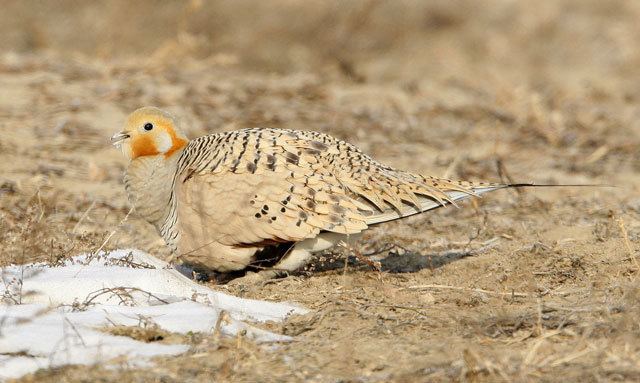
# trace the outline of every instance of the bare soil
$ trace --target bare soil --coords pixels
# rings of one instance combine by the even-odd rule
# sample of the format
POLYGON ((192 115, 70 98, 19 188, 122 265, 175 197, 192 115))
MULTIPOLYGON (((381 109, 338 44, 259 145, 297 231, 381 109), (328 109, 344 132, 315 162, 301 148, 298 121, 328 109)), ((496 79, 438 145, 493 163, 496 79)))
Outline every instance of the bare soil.
MULTIPOLYGON (((25 382, 224 381, 404 382, 425 381, 640 381, 640 260, 640 174, 640 3, 629 1, 568 0, 556 1, 442 1, 264 2, 243 0, 211 2, 151 2, 5 1, 0 21, 0 265, 41 260, 52 262, 90 250, 135 247, 163 257, 166 253, 153 229, 129 211, 121 179, 126 162, 108 140, 131 110, 147 104, 167 108, 180 117, 190 137, 218 131, 256 126, 317 130, 348 140, 383 162, 411 171, 470 180, 614 185, 610 187, 569 187, 500 191, 475 201, 372 228, 355 249, 340 249, 322 256, 300 274, 249 288, 212 286, 245 297, 295 302, 312 309, 312 313, 265 327, 297 337, 294 343, 258 346, 243 338, 230 339, 200 334, 190 335, 191 353, 159 361, 154 367, 136 370, 99 366, 44 370, 20 380, 25 382), (381 263, 379 271, 353 257, 356 251, 381 263)), ((174 335, 121 330, 121 334, 161 342, 174 335)))

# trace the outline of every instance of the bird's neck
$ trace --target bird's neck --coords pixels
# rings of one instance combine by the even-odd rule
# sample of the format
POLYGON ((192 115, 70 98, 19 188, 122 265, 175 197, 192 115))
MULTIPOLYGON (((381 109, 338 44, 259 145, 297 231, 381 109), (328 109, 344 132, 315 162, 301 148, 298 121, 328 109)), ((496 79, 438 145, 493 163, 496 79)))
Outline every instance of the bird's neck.
POLYGON ((137 158, 131 161, 127 169, 125 180, 125 185, 130 201, 133 205, 137 214, 154 225, 159 229, 175 207, 174 187, 179 158, 183 150, 179 150, 167 158, 162 154, 137 158))

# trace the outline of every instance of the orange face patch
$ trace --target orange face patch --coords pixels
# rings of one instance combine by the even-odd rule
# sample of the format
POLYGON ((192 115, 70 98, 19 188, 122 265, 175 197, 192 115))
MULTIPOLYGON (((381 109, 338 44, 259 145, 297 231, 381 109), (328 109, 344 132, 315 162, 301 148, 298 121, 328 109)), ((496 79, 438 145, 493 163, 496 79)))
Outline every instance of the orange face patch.
POLYGON ((171 138, 172 144, 171 148, 165 153, 165 158, 167 158, 173 154, 176 151, 182 148, 187 145, 187 140, 184 139, 177 136, 174 129, 167 129, 168 132, 171 138))
POLYGON ((159 154, 155 144, 152 137, 148 135, 137 137, 133 140, 131 150, 131 158, 134 159, 142 156, 155 155, 159 154))

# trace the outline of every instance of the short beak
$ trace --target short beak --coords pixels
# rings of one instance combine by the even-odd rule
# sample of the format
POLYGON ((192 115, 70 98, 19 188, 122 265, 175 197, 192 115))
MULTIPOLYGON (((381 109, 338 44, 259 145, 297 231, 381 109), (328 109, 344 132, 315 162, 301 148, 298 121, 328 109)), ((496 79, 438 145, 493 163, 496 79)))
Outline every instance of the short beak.
POLYGON ((130 135, 125 132, 120 132, 115 134, 111 137, 111 141, 112 145, 116 146, 120 145, 123 140, 130 138, 130 135))

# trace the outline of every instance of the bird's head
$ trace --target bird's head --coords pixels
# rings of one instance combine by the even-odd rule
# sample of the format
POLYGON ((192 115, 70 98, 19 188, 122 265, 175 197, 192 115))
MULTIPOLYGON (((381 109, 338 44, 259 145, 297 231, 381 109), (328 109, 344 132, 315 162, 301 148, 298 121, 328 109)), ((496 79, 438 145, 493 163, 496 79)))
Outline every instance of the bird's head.
POLYGON ((114 135, 111 139, 112 145, 121 146, 123 152, 126 157, 132 160, 140 157, 162 155, 169 157, 187 145, 188 141, 186 137, 180 130, 174 117, 169 113, 154 107, 143 107, 135 111, 128 116, 125 125, 124 130, 114 135))

